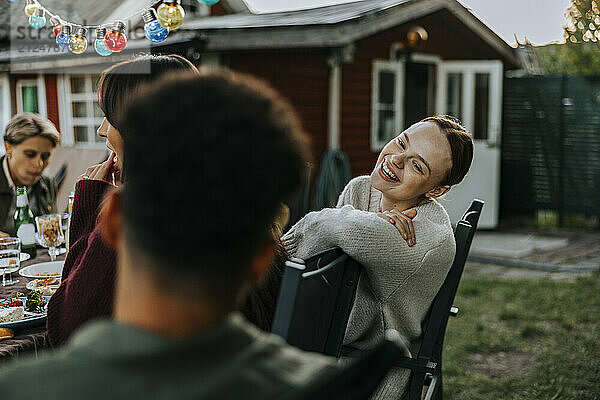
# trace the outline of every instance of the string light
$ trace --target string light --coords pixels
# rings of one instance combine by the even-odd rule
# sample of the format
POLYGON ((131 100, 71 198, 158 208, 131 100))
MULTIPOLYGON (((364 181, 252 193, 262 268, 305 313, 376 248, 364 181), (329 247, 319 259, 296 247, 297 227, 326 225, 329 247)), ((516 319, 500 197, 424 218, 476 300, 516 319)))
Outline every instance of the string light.
POLYGON ((68 49, 68 44, 69 38, 71 34, 71 26, 67 24, 63 24, 60 32, 57 36, 56 38, 56 42, 59 48, 64 50, 68 49))
POLYGON ((96 30, 96 40, 94 44, 94 47, 97 53, 102 56, 108 56, 112 54, 112 51, 107 48, 104 40, 106 35, 107 31, 106 27, 101 26, 103 27, 98 27, 96 30))
POLYGON ((39 7, 39 4, 34 0, 27 0, 27 3, 24 10, 27 17, 31 17, 39 7))
POLYGON ((60 19, 55 16, 53 16, 50 20, 51 24, 53 28, 53 32, 55 37, 57 37, 61 30, 62 25, 60 19))
POLYGON ((161 25, 166 28, 171 30, 176 29, 182 24, 185 16, 185 12, 181 4, 181 0, 166 0, 157 8, 158 19, 161 25))
POLYGON ((87 29, 81 26, 77 26, 74 33, 69 39, 68 44, 68 49, 75 54, 80 54, 84 52, 87 48, 87 29))
POLYGON ((112 52, 119 52, 123 50, 126 46, 127 42, 127 38, 124 32, 126 27, 125 23, 119 20, 115 21, 113 29, 109 31, 106 35, 105 40, 105 44, 108 49, 112 52))
POLYGON ((144 28, 146 38, 151 41, 157 43, 164 41, 167 37, 169 30, 161 25, 158 19, 156 12, 152 7, 143 13, 142 17, 145 23, 144 28))
POLYGON ((44 10, 40 8, 36 8, 38 9, 35 9, 35 13, 29 17, 29 23, 32 28, 37 29, 42 29, 46 24, 46 19, 44 14, 44 10))
MULTIPOLYGON (((185 15, 185 11, 181 4, 181 0, 158 0, 151 5, 123 19, 112 22, 112 29, 104 25, 82 25, 74 24, 64 20, 44 7, 36 0, 27 0, 25 11, 31 27, 37 29, 45 27, 47 22, 46 15, 50 18, 53 33, 56 38, 56 43, 60 49, 67 49, 76 54, 82 54, 87 48, 87 29, 96 29, 96 39, 93 47, 100 56, 107 56, 113 53, 122 51, 127 46, 126 25, 122 20, 130 20, 141 14, 144 21, 144 30, 146 38, 155 43, 163 42, 167 37, 170 31, 178 28, 182 25, 185 15)), ((201 3, 209 6, 217 3, 221 0, 197 0, 201 3)), ((12 3, 20 0, 7 0, 12 3)))

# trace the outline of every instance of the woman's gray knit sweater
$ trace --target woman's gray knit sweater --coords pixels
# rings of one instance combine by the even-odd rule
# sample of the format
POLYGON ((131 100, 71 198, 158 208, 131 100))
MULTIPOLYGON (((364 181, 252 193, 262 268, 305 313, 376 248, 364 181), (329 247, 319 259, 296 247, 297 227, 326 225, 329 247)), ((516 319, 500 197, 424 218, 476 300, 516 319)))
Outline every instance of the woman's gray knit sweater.
MULTIPOLYGON (((353 179, 345 188, 338 201, 338 208, 309 213, 291 228, 282 238, 283 243, 291 256, 305 259, 337 245, 350 256, 363 265, 364 269, 362 273, 344 340, 345 344, 360 349, 367 349, 382 339, 385 329, 396 329, 409 345, 412 354, 416 355, 420 346, 422 323, 434 298, 442 284, 455 256, 455 242, 449 217, 443 207, 434 199, 416 207, 417 215, 413 220, 417 244, 410 248, 393 225, 376 215, 380 208, 382 193, 371 187, 368 175, 353 179)), ((374 397, 378 399, 398 399, 403 392, 410 374, 405 370, 398 369, 391 372, 374 397)))

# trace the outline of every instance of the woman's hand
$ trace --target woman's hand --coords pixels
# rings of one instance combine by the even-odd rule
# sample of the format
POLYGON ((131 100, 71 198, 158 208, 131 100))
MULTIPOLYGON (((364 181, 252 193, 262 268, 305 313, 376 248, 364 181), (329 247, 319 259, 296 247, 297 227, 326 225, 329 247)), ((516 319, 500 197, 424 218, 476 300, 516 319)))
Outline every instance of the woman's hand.
POLYGON ((112 153, 110 157, 107 160, 100 164, 94 165, 88 168, 85 173, 78 178, 78 181, 84 179, 96 180, 100 181, 105 182, 114 186, 118 186, 118 182, 115 178, 115 170, 114 161, 115 153, 112 153))
POLYGON ((416 239, 412 220, 417 214, 417 209, 411 209, 406 211, 400 212, 396 210, 391 210, 382 212, 376 214, 380 217, 384 219, 394 225, 401 234, 404 239, 407 243, 410 248, 416 244, 416 239))

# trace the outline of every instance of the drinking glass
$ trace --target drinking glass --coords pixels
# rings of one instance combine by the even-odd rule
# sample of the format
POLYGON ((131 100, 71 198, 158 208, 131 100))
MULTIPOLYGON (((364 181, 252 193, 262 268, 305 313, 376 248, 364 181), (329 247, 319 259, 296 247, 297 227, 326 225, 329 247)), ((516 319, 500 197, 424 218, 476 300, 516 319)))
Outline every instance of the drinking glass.
POLYGON ((12 280, 12 272, 18 271, 20 267, 20 260, 21 242, 19 238, 9 237, 7 238, 0 238, 0 267, 2 270, 2 286, 6 286, 13 285, 19 282, 19 280, 12 280), (8 272, 8 279, 5 277, 8 272))
POLYGON ((61 245, 64 241, 64 237, 62 229, 61 218, 61 214, 49 214, 41 216, 35 218, 37 227, 37 232, 36 237, 39 244, 44 247, 48 248, 48 252, 52 261, 55 261, 58 251, 57 247, 61 245))

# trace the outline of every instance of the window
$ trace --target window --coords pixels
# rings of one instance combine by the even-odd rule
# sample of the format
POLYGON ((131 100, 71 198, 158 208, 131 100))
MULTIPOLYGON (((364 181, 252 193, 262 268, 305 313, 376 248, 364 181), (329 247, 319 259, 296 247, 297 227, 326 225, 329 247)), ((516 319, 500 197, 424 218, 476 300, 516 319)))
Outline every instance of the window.
POLYGON ((447 91, 446 106, 447 114, 462 120, 462 89, 463 73, 449 73, 447 76, 447 91))
POLYGON ((42 75, 38 75, 37 79, 18 79, 16 85, 17 107, 17 113, 22 113, 26 112, 39 114, 45 117, 47 113, 46 109, 45 88, 45 81, 42 75))
POLYGON ((96 134, 97 129, 101 125, 104 115, 98 104, 98 99, 96 89, 96 85, 99 75, 65 75, 59 82, 61 121, 65 121, 62 124, 63 143, 73 145, 80 145, 90 147, 101 147, 105 145, 105 140, 96 134))
POLYGON ((489 87, 490 73, 475 73, 475 99, 474 122, 474 138, 477 139, 487 140, 488 138, 489 102, 489 87))
POLYGON ((403 109, 404 75, 404 63, 400 62, 375 61, 373 65, 372 90, 372 106, 371 147, 373 151, 378 151, 388 142, 400 132, 404 122, 403 109))

